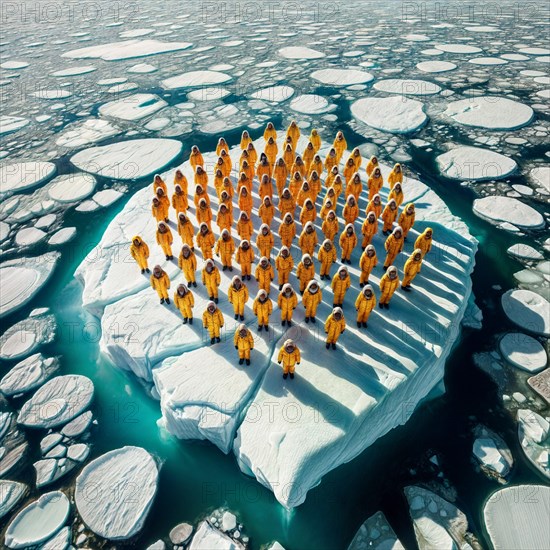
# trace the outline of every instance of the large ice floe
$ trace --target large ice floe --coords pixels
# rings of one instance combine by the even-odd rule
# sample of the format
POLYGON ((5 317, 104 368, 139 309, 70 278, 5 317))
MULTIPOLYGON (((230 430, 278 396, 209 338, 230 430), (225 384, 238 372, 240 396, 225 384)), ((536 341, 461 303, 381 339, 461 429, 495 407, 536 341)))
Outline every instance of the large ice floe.
MULTIPOLYGON (((398 291, 389 313, 372 312, 368 330, 355 329, 353 302, 359 291, 358 272, 359 246, 352 256, 352 285, 343 308, 349 324, 338 352, 327 351, 322 340, 322 322, 331 311, 332 293, 323 281, 323 298, 316 325, 305 324, 302 305, 295 312, 295 325, 286 331, 279 325, 280 313, 275 307, 268 332, 256 333, 251 366, 238 366, 232 339, 236 326, 233 309, 226 297, 231 278, 236 272, 221 271, 220 308, 226 320, 221 343, 211 347, 200 320, 207 298, 203 286, 191 289, 195 295, 195 323, 183 325, 179 312, 172 306, 160 306, 147 276, 142 275, 128 252, 131 238, 138 233, 150 246, 149 265, 161 264, 172 280, 171 294, 183 279, 175 261, 167 261, 155 243, 156 224, 150 212, 151 185, 135 193, 109 225, 102 238, 74 273, 83 286, 83 305, 102 320, 101 348, 119 368, 135 373, 159 398, 163 416, 161 424, 177 437, 210 440, 225 452, 234 451, 241 469, 272 490, 283 505, 291 508, 303 502, 309 489, 320 483, 324 475, 341 464, 349 461, 394 427, 406 422, 416 407, 443 378, 445 361, 460 334, 460 325, 472 296, 470 275, 477 246, 464 223, 452 215, 439 197, 422 182, 405 177, 406 200, 417 203, 417 222, 406 245, 406 252, 397 262, 400 271, 417 235, 429 225, 435 229, 435 247, 425 261, 421 277, 416 279, 414 299, 398 291), (303 353, 295 381, 284 381, 275 357, 282 342, 293 336, 303 353)), ((377 294, 382 271, 379 267, 370 278, 377 294)), ((245 323, 254 322, 250 300, 245 307, 245 323)), ((191 182, 193 175, 188 160, 180 168, 191 182)), ((171 195, 174 170, 163 174, 171 195)), ((373 242, 382 255, 383 236, 377 235, 373 242)), ((258 292, 255 280, 247 283, 252 298, 258 292)), ((205 153, 205 164, 213 165, 216 155, 205 153)), ((179 253, 179 238, 174 229, 174 254, 179 253)), ((302 135, 296 148, 303 149, 308 140, 302 135)), ((236 148, 230 152, 235 163, 241 151, 236 148)), ((260 224, 254 209, 253 219, 256 232, 260 224)), ((213 210, 217 208, 217 198, 211 194, 213 210)), ((365 211, 365 198, 360 197, 361 212, 365 211)), ((299 257, 299 248, 293 246, 294 257, 299 257)), ((260 200, 254 193, 255 209, 260 200)), ((277 300, 276 286, 271 296, 277 300)), ((280 245, 277 238, 274 255, 280 245)))
POLYGON ((368 72, 357 69, 346 69, 335 68, 331 69, 323 69, 315 71, 310 75, 311 78, 327 85, 338 86, 344 86, 368 83, 374 79, 374 76, 368 72))
POLYGON ((141 529, 150 510, 157 490, 159 470, 154 459, 147 451, 139 447, 129 446, 107 452, 86 465, 76 480, 75 491, 75 503, 82 520, 93 532, 106 539, 115 540, 127 539, 135 535, 141 529))
POLYGON ((474 201, 473 206, 474 213, 487 220, 496 223, 507 223, 521 228, 530 229, 538 229, 544 227, 545 223, 543 216, 536 210, 532 207, 515 198, 514 197, 496 196, 488 196, 474 201))
POLYGON ((438 93, 441 91, 441 87, 435 83, 423 80, 407 79, 384 79, 376 82, 373 86, 374 89, 394 94, 407 95, 433 95, 438 93))
POLYGON ((9 164, 0 167, 0 196, 4 196, 33 188, 50 179, 56 173, 56 166, 50 162, 23 162, 19 163, 9 164))
POLYGON ((166 79, 161 82, 161 86, 166 90, 170 90, 182 88, 190 88, 217 85, 230 81, 232 77, 225 73, 217 71, 200 70, 188 72, 166 79))
POLYGON ((76 166, 82 170, 105 177, 122 180, 138 179, 157 172, 174 160, 183 147, 180 141, 169 139, 158 139, 150 138, 126 141, 85 149, 72 156, 70 160, 76 166))
POLYGON ((507 291, 501 298, 502 308, 510 320, 522 328, 532 333, 546 337, 550 337, 550 303, 542 296, 530 290, 518 289, 507 291))
POLYGON ((316 59, 325 57, 325 54, 311 48, 300 46, 288 46, 280 49, 278 53, 283 57, 290 59, 316 59))
POLYGON ((136 121, 151 115, 165 107, 167 103, 154 94, 135 94, 130 96, 114 101, 103 104, 99 108, 99 112, 102 116, 114 118, 127 121, 136 121))

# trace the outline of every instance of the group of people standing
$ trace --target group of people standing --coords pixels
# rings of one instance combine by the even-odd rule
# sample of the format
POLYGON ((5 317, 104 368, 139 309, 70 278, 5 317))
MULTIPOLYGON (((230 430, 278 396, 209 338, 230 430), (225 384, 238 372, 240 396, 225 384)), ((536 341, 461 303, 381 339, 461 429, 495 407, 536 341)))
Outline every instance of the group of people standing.
MULTIPOLYGON (((154 176, 151 209, 157 223, 156 240, 167 260, 173 260, 174 237, 169 225, 170 207, 175 211, 177 229, 182 245, 177 259, 187 284, 178 284, 173 295, 174 304, 182 314, 184 324, 193 322, 194 297, 191 287, 197 288, 197 264, 196 247, 200 249, 204 262, 200 277, 210 299, 202 318, 204 328, 209 331, 211 345, 219 341, 224 318, 218 306, 221 277, 213 255, 218 257, 222 271, 233 271, 235 262, 239 265, 241 274, 233 276, 227 295, 233 307, 235 320, 243 321, 245 305, 250 297, 246 282, 254 276, 259 288, 253 303, 253 311, 258 321, 258 331, 267 330, 274 305, 270 293, 276 270, 279 292, 277 300, 283 326, 291 326, 293 313, 298 305, 298 296, 288 279, 296 264, 290 250, 297 236, 302 255, 296 270, 306 323, 314 323, 323 292, 315 277, 315 255, 320 267, 320 279, 330 280, 333 297, 333 311, 325 321, 326 347, 336 349, 336 343, 346 327, 342 305, 352 281, 346 264, 351 265, 351 256, 361 237, 360 276, 360 291, 355 300, 357 328, 366 328, 369 317, 377 302, 369 277, 379 260, 372 239, 379 231, 380 219, 385 240, 384 274, 380 280, 379 307, 388 309, 392 297, 399 286, 405 291, 410 291, 412 282, 421 269, 423 259, 432 247, 433 230, 428 228, 416 238, 414 250, 405 263, 402 281, 394 264, 415 221, 415 203, 404 203, 403 172, 400 164, 395 164, 386 181, 390 189, 387 202, 383 206, 380 194, 384 181, 377 157, 373 155, 366 164, 367 184, 365 190, 359 172, 364 160, 356 147, 340 168, 347 145, 343 132, 338 132, 324 161, 320 157, 321 137, 313 128, 302 156, 295 151, 301 131, 294 120, 287 129, 281 152, 277 143, 277 133, 272 123, 268 123, 264 133, 265 146, 259 157, 248 131, 242 133, 235 190, 231 175, 235 168, 225 139, 220 137, 216 150, 217 157, 211 185, 203 157, 197 145, 192 147, 189 160, 194 173, 193 200, 195 223, 189 217, 189 182, 181 170, 175 171, 174 190, 170 201, 167 185, 159 174, 154 176), (364 222, 358 232, 355 224, 359 216, 359 198, 369 193, 364 222), (261 223, 254 243, 253 192, 259 196, 260 205, 256 213, 261 223), (336 206, 341 195, 345 199, 341 217, 344 227, 342 232, 336 206), (341 265, 331 279, 331 268, 337 260, 337 242, 340 249, 341 265), (271 226, 278 212, 281 221, 276 231, 271 226), (276 236, 281 246, 272 264, 276 236), (211 198, 216 193, 218 208, 214 215, 211 198), (320 243, 315 222, 320 226, 324 239, 320 243), (237 246, 231 232, 235 228, 240 241, 237 246), (219 238, 215 237, 212 226, 218 226, 219 238), (259 260, 254 271, 251 267, 258 255, 259 260), (235 216, 235 202, 240 214, 235 216), (297 221, 302 227, 298 236, 297 221)), ((250 351, 254 346, 254 338, 246 325, 241 323, 234 334, 234 345, 238 351, 240 364, 250 364, 250 351)), ((300 352, 295 342, 286 340, 277 358, 283 365, 283 376, 293 378, 295 365, 300 363, 300 352)), ((160 265, 155 265, 150 276, 151 287, 157 291, 161 304, 170 304, 170 278, 160 265)), ((148 265, 149 247, 140 236, 134 236, 129 250, 143 273, 151 273, 148 265)))

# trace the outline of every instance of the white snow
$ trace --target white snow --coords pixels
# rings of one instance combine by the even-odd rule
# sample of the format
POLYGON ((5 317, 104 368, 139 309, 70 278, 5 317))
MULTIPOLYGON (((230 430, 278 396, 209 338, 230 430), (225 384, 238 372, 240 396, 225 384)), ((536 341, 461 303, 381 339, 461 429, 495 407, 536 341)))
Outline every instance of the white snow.
POLYGON ((187 97, 189 101, 210 101, 219 100, 231 95, 230 91, 224 88, 218 87, 208 87, 203 89, 194 90, 188 93, 187 97))
POLYGON ((439 169, 442 174, 450 179, 480 181, 505 178, 516 171, 517 165, 513 159, 487 149, 477 147, 463 146, 458 146, 441 155, 436 158, 436 162, 439 169))
POLYGON ((56 252, 50 252, 38 257, 32 258, 27 258, 23 257, 5 261, 0 268, 0 280, 2 280, 2 292, 0 295, 0 318, 18 309, 23 306, 36 294, 37 294, 52 274, 60 255, 56 252))
POLYGON ((35 227, 28 227, 18 231, 15 237, 15 244, 21 247, 28 246, 35 244, 39 242, 44 239, 47 235, 45 232, 35 227))
POLYGON ((473 204, 473 212, 483 218, 493 222, 505 222, 521 228, 532 229, 542 228, 545 224, 544 219, 538 211, 517 199, 509 197, 499 196, 489 196, 475 200, 473 204))
POLYGON ((531 179, 535 182, 535 184, 545 189, 550 193, 550 166, 541 166, 536 168, 531 169, 529 175, 531 179))
POLYGON ((129 40, 126 41, 97 45, 70 51, 62 54, 62 57, 77 59, 83 59, 100 58, 106 61, 114 61, 148 56, 170 52, 188 49, 193 44, 186 42, 164 42, 156 40, 129 40))
POLYGON ((481 52, 482 50, 481 48, 464 44, 435 44, 434 48, 448 53, 463 54, 472 54, 481 52))
POLYGON ((456 65, 448 61, 422 61, 416 65, 417 70, 427 73, 442 73, 456 69, 456 65))
POLYGON ((148 452, 139 447, 128 446, 105 453, 85 466, 77 478, 75 488, 75 504, 84 523, 97 535, 112 540, 123 540, 134 536, 142 527, 152 505, 157 489, 159 471, 154 459, 148 452))
POLYGON ((103 146, 99 146, 83 150, 71 157, 71 162, 81 170, 105 177, 122 180, 138 179, 159 171, 178 156, 183 146, 181 142, 170 139, 135 139, 137 140, 123 141, 103 146))
POLYGON ((28 357, 14 366, 0 381, 0 391, 6 396, 20 395, 41 386, 57 369, 59 365, 58 360, 54 358, 44 358, 41 353, 37 353, 28 357))
POLYGON ((164 108, 167 104, 164 100, 153 94, 143 94, 139 93, 117 100, 103 104, 99 108, 100 115, 128 121, 136 121, 151 115, 164 108))
POLYGON ((528 290, 518 289, 507 291, 501 298, 501 302, 505 313, 512 322, 529 332, 547 337, 550 336, 550 304, 545 298, 534 292, 528 290))
POLYGON ((325 54, 316 50, 307 47, 297 46, 291 46, 279 49, 278 53, 283 57, 290 59, 314 59, 321 58, 325 57, 325 54))
POLYGON ((255 99, 277 103, 283 102, 289 99, 293 96, 294 92, 294 88, 289 86, 281 85, 261 89, 251 94, 251 98, 255 99))
POLYGON ((71 92, 67 90, 54 89, 52 90, 42 90, 32 93, 31 95, 40 99, 57 100, 65 98, 72 96, 71 92))
POLYGON ((520 48, 519 51, 520 53, 530 55, 542 55, 542 56, 550 54, 550 49, 546 48, 534 47, 528 47, 526 48, 520 48))
POLYGON ((0 67, 1 69, 10 70, 17 70, 25 68, 29 66, 29 63, 24 61, 6 61, 2 63, 1 62, 0 67))
POLYGON ((231 80, 231 76, 223 72, 203 70, 184 72, 179 75, 161 81, 161 85, 164 89, 168 90, 191 87, 199 87, 222 84, 231 80))
MULTIPOLYGON (((550 422, 534 411, 527 409, 517 409, 518 432, 518 436, 521 447, 526 457, 537 470, 550 481, 550 463, 549 458, 550 436, 550 422)), ((514 394, 513 397, 519 403, 523 403, 527 400, 523 395, 518 393, 518 395, 514 394)))
POLYGON ((0 480, 0 518, 4 517, 7 514, 14 508, 23 497, 27 491, 27 486, 24 484, 16 481, 4 480, 0 480))
POLYGON ((46 541, 55 535, 64 525, 68 518, 71 505, 68 498, 60 490, 41 495, 38 500, 32 502, 19 512, 9 525, 5 534, 5 543, 8 548, 17 549, 37 545, 46 541))
POLYGON ((518 243, 511 246, 507 249, 507 253, 514 257, 527 260, 542 260, 543 256, 541 253, 531 246, 527 244, 523 243, 518 243))
POLYGON ((377 512, 367 519, 361 526, 349 546, 347 550, 406 550, 401 543, 382 512, 377 512))
POLYGON ((428 118, 424 111, 424 106, 422 102, 404 97, 388 97, 386 98, 363 98, 356 101, 351 105, 351 113, 355 118, 371 127, 387 132, 401 134, 412 132, 422 127, 426 122, 428 118))
POLYGON ((477 58, 472 58, 467 62, 478 65, 490 66, 497 65, 504 65, 508 63, 506 60, 494 57, 481 57, 477 58))
POLYGON ((9 224, 6 223, 2 221, 0 221, 0 242, 2 242, 8 238, 11 229, 9 224))
POLYGON ((94 388, 90 379, 80 375, 66 375, 52 378, 41 387, 22 407, 18 416, 18 423, 27 427, 47 429, 65 424, 87 409, 93 398, 94 388))
POLYGON ((51 76, 56 77, 64 77, 77 76, 90 73, 95 71, 98 69, 94 66, 80 66, 78 67, 72 67, 51 73, 51 76))
POLYGON ((530 123, 534 115, 532 108, 527 105, 518 102, 504 97, 496 96, 488 96, 484 95, 456 101, 449 104, 444 114, 459 123, 468 126, 478 127, 496 130, 510 130, 520 128, 530 123))
POLYGON ((122 131, 110 122, 105 120, 97 119, 90 119, 70 127, 60 134, 56 141, 56 145, 69 148, 77 148, 87 146, 96 143, 118 134, 122 131))
POLYGON ((242 550, 244 547, 240 544, 236 542, 213 526, 207 521, 203 521, 199 526, 189 546, 189 550, 242 550))
POLYGON ((69 547, 71 540, 71 527, 64 527, 52 538, 50 539, 41 546, 40 550, 65 550, 69 547))
POLYGON ((434 83, 425 80, 403 79, 387 79, 377 81, 373 86, 374 89, 394 94, 407 95, 433 95, 438 93, 441 91, 441 87, 434 83))
POLYGON ((546 351, 539 341, 525 334, 519 333, 508 333, 500 340, 499 344, 500 350, 505 359, 515 366, 523 370, 533 373, 539 372, 547 366, 548 359, 546 351))
POLYGON ((63 244, 71 240, 75 237, 77 232, 76 227, 66 227, 60 229, 51 236, 48 241, 49 245, 55 246, 63 244))
POLYGON ((368 72, 356 69, 323 69, 315 71, 310 75, 311 78, 327 85, 338 86, 346 86, 371 82, 374 78, 374 76, 368 72))
POLYGON ((499 450, 493 439, 487 438, 479 438, 474 441, 473 450, 474 455, 479 461, 479 462, 498 474, 503 477, 507 475, 509 471, 509 464, 499 450))
POLYGON ((86 411, 75 418, 66 424, 61 430, 61 434, 66 437, 73 438, 77 437, 81 435, 89 428, 91 424, 93 419, 93 415, 90 411, 86 411))
POLYGON ((77 173, 59 176, 52 181, 49 187, 48 192, 50 198, 59 202, 66 203, 76 202, 85 198, 93 192, 97 183, 96 178, 88 174, 77 173))
POLYGON ((493 493, 486 503, 483 511, 484 515, 485 525, 495 550, 508 550, 514 548, 520 548, 524 550, 539 550, 548 546, 550 538, 550 523, 548 519, 550 515, 550 487, 543 485, 518 485, 504 488, 493 493))
POLYGON ((0 118, 0 135, 10 133, 18 130, 26 126, 30 121, 24 118, 15 116, 8 116, 2 115, 0 118))
POLYGON ((131 73, 140 74, 145 74, 157 71, 158 69, 157 67, 150 64, 145 63, 141 63, 133 66, 127 69, 127 72, 131 73))
POLYGON ((296 97, 290 102, 290 109, 303 114, 319 114, 331 111, 334 108, 325 97, 313 94, 304 94, 296 97))

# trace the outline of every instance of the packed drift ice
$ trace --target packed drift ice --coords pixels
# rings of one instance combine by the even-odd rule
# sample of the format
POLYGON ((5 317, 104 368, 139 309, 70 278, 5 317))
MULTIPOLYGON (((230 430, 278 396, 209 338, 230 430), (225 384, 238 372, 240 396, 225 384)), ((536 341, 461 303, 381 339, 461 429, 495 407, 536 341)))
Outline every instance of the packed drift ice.
MULTIPOLYGON (((157 224, 151 214, 152 185, 136 193, 110 224, 99 243, 74 274, 83 286, 83 305, 102 320, 101 348, 119 368, 134 372, 160 400, 164 426, 177 437, 208 439, 225 452, 233 451, 242 470, 270 488, 285 507, 295 507, 304 501, 308 491, 319 483, 324 475, 342 463, 348 462, 393 428, 406 422, 416 407, 443 378, 445 361, 459 336, 461 322, 471 297, 471 277, 477 245, 464 223, 452 215, 442 200, 423 183, 405 176, 403 186, 406 203, 416 203, 416 221, 395 264, 402 278, 404 262, 413 251, 416 238, 429 226, 435 231, 432 250, 424 257, 422 273, 415 279, 413 292, 396 291, 389 311, 373 310, 367 328, 356 328, 355 300, 359 292, 359 244, 352 253, 350 266, 351 285, 342 307, 348 325, 336 352, 325 347, 324 321, 332 311, 333 295, 329 282, 319 281, 323 297, 317 313, 317 323, 305 323, 304 309, 299 295, 292 328, 280 327, 276 280, 270 285, 274 307, 268 330, 257 333, 251 304, 258 291, 256 280, 246 281, 250 296, 244 311, 244 324, 253 324, 254 342, 250 366, 239 365, 237 351, 233 349, 233 335, 238 325, 226 294, 233 275, 241 273, 237 265, 232 272, 222 271, 218 306, 225 320, 220 343, 208 348, 210 338, 200 322, 209 297, 200 283, 200 260, 197 269, 198 288, 191 288, 195 296, 195 324, 182 324, 182 317, 174 305, 160 306, 157 295, 150 287, 149 274, 141 274, 128 249, 135 234, 150 244, 149 266, 161 265, 171 280, 170 299, 179 284, 186 282, 177 265, 180 243, 172 210, 168 225, 174 234, 174 259, 167 259, 155 242, 157 224), (292 338, 302 354, 295 380, 282 378, 277 354, 286 339, 292 338)), ((369 280, 379 300, 385 238, 379 230, 372 241, 380 260, 369 280)), ((256 180, 253 186, 253 242, 262 223, 257 214, 260 203, 256 180)), ((279 213, 277 207, 271 227, 276 237, 271 263, 282 246, 278 237, 279 213)), ((359 197, 359 216, 355 224, 358 237, 367 202, 364 192, 359 197)), ((188 160, 180 168, 193 190, 194 172, 188 160)), ((210 179, 217 155, 204 153, 204 165, 210 179)), ((172 197, 174 170, 161 175, 172 197)), ((303 255, 295 240, 290 249, 296 266, 303 255)), ((233 167, 238 166, 239 148, 230 150, 233 167)), ((295 150, 304 151, 308 140, 301 136, 295 150)), ((209 192, 213 212, 219 208, 215 193, 209 192)), ((297 292, 299 282, 292 271, 289 281, 297 292)), ((258 153, 264 149, 264 139, 253 142, 258 153)), ((365 158, 359 174, 366 188, 365 158)), ((385 205, 390 190, 384 186, 380 194, 385 205)), ((324 160, 330 147, 323 144, 319 152, 324 160)), ((220 234, 214 220, 211 225, 216 241, 220 234)), ((322 241, 321 224, 316 217, 315 228, 322 241)), ((189 214, 194 223, 195 209, 190 199, 189 214)), ((338 201, 338 217, 345 199, 342 195, 338 201)), ((233 224, 232 233, 236 243, 240 242, 233 224)), ((381 165, 385 177, 391 168, 381 165)), ((254 272, 259 256, 255 248, 254 272)), ((340 267, 332 266, 331 278, 340 267)), ((234 168, 231 177, 234 187, 236 173, 234 168)), ((324 186, 317 200, 319 209, 324 186)), ((316 251, 313 262, 318 270, 316 251)), ((279 152, 284 143, 278 139, 279 152)))

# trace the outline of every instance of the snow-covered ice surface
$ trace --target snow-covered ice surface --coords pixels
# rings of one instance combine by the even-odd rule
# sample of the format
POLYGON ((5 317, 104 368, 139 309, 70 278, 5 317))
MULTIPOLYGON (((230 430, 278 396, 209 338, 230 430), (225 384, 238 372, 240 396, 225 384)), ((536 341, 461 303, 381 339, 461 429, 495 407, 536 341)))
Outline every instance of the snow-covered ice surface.
POLYGON ((422 102, 404 97, 389 97, 387 98, 363 98, 356 101, 351 105, 351 113, 357 120, 381 131, 399 134, 404 134, 412 132, 420 128, 427 122, 428 118, 424 110, 424 106, 422 102))
POLYGON ((445 72, 453 70, 457 68, 456 64, 446 61, 432 60, 434 61, 426 61, 418 63, 416 67, 421 71, 429 73, 434 73, 445 72))
POLYGON ((56 165, 50 162, 40 162, 26 162, 3 165, 0 168, 0 196, 6 196, 10 194, 33 188, 50 179, 56 173, 56 165))
POLYGON ((71 162, 81 170, 106 177, 122 180, 138 179, 158 172, 177 157, 182 149, 182 143, 176 140, 151 138, 149 139, 139 139, 119 142, 108 145, 89 148, 77 153, 71 157, 71 162))
POLYGON ((254 99, 271 102, 280 103, 289 99, 294 95, 294 88, 287 86, 282 85, 280 86, 275 86, 261 89, 257 91, 252 93, 250 97, 254 99))
POLYGON ((164 100, 153 94, 135 94, 130 96, 110 102, 104 104, 99 107, 99 113, 103 116, 128 121, 136 121, 151 115, 164 108, 167 104, 164 100))
POLYGON ((377 512, 366 520, 361 526, 349 546, 347 550, 406 550, 399 540, 382 512, 377 512))
POLYGON ((345 69, 336 68, 332 69, 323 69, 315 71, 310 75, 311 78, 327 85, 338 86, 344 86, 368 83, 374 79, 373 75, 365 71, 357 69, 345 69))
MULTIPOLYGON (((235 358, 229 354, 234 327, 232 308, 224 297, 230 278, 222 271, 220 307, 225 317, 224 343, 205 349, 208 340, 202 330, 199 317, 193 326, 183 326, 178 312, 159 306, 157 296, 150 290, 148 277, 141 276, 127 249, 133 235, 138 234, 147 242, 153 242, 156 226, 150 212, 150 186, 136 193, 109 226, 100 242, 74 274, 83 283, 83 304, 96 315, 102 315, 102 347, 120 368, 131 370, 148 382, 153 376, 161 402, 164 426, 180 437, 208 438, 227 452, 231 447, 232 437, 239 425, 233 449, 242 469, 273 490, 280 501, 288 507, 299 505, 324 474, 354 457, 385 433, 408 419, 395 404, 405 400, 419 403, 442 378, 444 362, 459 334, 458 329, 472 292, 470 277, 476 245, 463 223, 449 213, 443 202, 421 182, 406 177, 407 200, 416 201, 418 232, 428 224, 436 229, 434 258, 425 262, 429 278, 419 281, 414 303, 403 297, 395 298, 396 317, 390 317, 392 326, 377 314, 368 333, 350 328, 345 347, 338 352, 342 362, 337 372, 333 369, 334 353, 328 352, 302 321, 302 312, 297 313, 297 326, 285 334, 298 338, 304 355, 294 385, 282 382, 280 367, 271 360, 279 344, 279 331, 256 339, 257 350, 252 352, 253 364, 247 368, 235 366, 235 358), (264 414, 253 420, 252 413, 264 410, 267 401, 276 403, 276 416, 270 423, 264 414), (392 354, 396 330, 407 343, 401 359, 392 354), (216 359, 210 362, 217 373, 213 378, 204 376, 204 354, 216 359), (295 405, 300 402, 300 423, 287 422, 287 415, 296 414, 295 405), (288 492, 288 483, 301 489, 288 492)), ((174 262, 165 262, 156 246, 151 248, 150 264, 161 263, 175 284, 179 272, 174 262)), ((204 309, 203 293, 192 288, 198 301, 195 310, 198 318, 204 309)), ((319 312, 319 320, 329 314, 329 289, 319 312)), ((181 168, 188 178, 193 177, 187 160, 181 168)), ((216 155, 207 152, 204 162, 213 163, 216 155)), ((253 319, 248 303, 245 313, 247 323, 253 319)), ((247 283, 252 297, 256 292, 256 283, 247 283)), ((304 148, 307 139, 302 136, 297 149, 304 148)), ((174 179, 172 170, 164 178, 168 183, 174 179)), ((355 283, 349 295, 357 295, 358 287, 355 283)))
POLYGON ((59 176, 52 181, 48 191, 50 198, 59 202, 65 202, 69 203, 79 201, 85 198, 94 191, 96 184, 96 179, 89 174, 75 173, 70 175, 59 176))
POLYGON ((28 125, 30 121, 26 118, 14 116, 8 116, 2 115, 0 118, 0 135, 9 133, 14 132, 28 125))
POLYGON ((519 333, 508 333, 499 341, 499 347, 502 354, 508 362, 517 367, 533 374, 539 372, 547 366, 548 360, 546 351, 540 342, 534 338, 525 334, 519 333))
POLYGON ((0 518, 4 517, 7 514, 13 509, 24 496, 28 489, 26 485, 16 481, 4 480, 0 480, 0 518))
POLYGON ((441 173, 450 179, 480 181, 505 178, 516 171, 517 167, 516 162, 512 159, 503 155, 487 149, 476 147, 460 146, 452 149, 436 158, 437 165, 441 173))
POLYGON ((494 479, 502 483, 506 483, 506 478, 509 474, 513 466, 513 458, 510 450, 507 446, 503 439, 494 432, 481 425, 476 427, 475 434, 476 438, 473 444, 473 455, 479 463, 481 468, 489 478, 494 479))
POLYGON ((529 332, 546 337, 550 337, 550 303, 542 296, 529 290, 518 289, 508 291, 502 295, 501 300, 503 310, 510 320, 522 328, 529 332))
POLYGON ((316 59, 325 57, 325 54, 317 50, 311 48, 300 46, 288 46, 280 49, 278 53, 283 57, 290 59, 316 59))
POLYGON ((417 95, 421 96, 426 95, 433 95, 438 93, 441 91, 441 87, 435 83, 423 80, 405 79, 386 79, 377 81, 373 86, 374 89, 389 93, 403 95, 417 95))
POLYGON ((536 210, 532 207, 515 198, 495 195, 475 200, 473 204, 473 212, 482 218, 495 223, 507 223, 521 228, 530 229, 538 229, 544 227, 545 223, 543 216, 536 210))
POLYGON ((61 147, 72 148, 77 148, 91 145, 119 134, 121 130, 110 122, 105 120, 97 119, 90 119, 67 128, 56 140, 56 144, 61 147))
POLYGON ((524 451, 525 455, 535 468, 550 481, 550 463, 549 459, 550 439, 550 422, 534 411, 527 409, 517 409, 518 432, 518 436, 522 450, 524 451))
POLYGON ((36 353, 19 362, 10 370, 4 375, 0 381, 0 392, 6 396, 19 395, 40 387, 57 369, 59 365, 57 358, 46 358, 40 353, 36 353))
POLYGON ((477 96, 449 103, 444 114, 459 123, 468 126, 485 128, 493 130, 511 130, 520 128, 529 124, 534 116, 533 109, 529 106, 519 102, 500 96, 477 96))
POLYGON ((157 490, 159 471, 154 458, 146 451, 139 447, 128 446, 107 452, 86 465, 76 480, 75 493, 75 503, 82 520, 94 533, 111 540, 122 540, 130 538, 140 531, 150 510, 157 490))
POLYGON ((328 112, 334 109, 336 106, 331 105, 325 97, 314 94, 305 94, 295 97, 290 103, 290 108, 294 111, 305 114, 318 114, 328 112))
POLYGON ((184 88, 192 88, 222 84, 231 80, 232 79, 231 75, 217 71, 190 71, 167 79, 162 81, 161 85, 164 89, 169 90, 184 88))
POLYGON ((533 550, 539 550, 547 547, 550 539, 550 523, 548 519, 550 515, 550 487, 543 485, 516 485, 497 490, 486 502, 483 513, 486 527, 492 544, 495 550, 508 550, 512 549, 533 550))
POLYGON ((203 521, 199 526, 189 546, 189 550, 243 550, 244 547, 223 533, 212 525, 207 521, 203 521))
POLYGON ((67 77, 78 76, 94 72, 98 69, 95 66, 88 65, 84 66, 71 67, 66 69, 58 70, 51 74, 51 76, 56 77, 67 77))
POLYGON ((0 295, 0 318, 20 308, 30 301, 40 290, 48 280, 53 272, 60 255, 56 252, 50 252, 41 256, 33 258, 28 258, 22 257, 6 261, 0 267, 0 278, 2 281, 2 292, 0 295))

